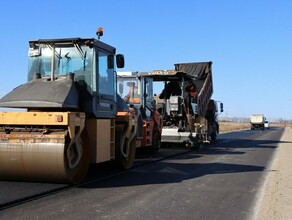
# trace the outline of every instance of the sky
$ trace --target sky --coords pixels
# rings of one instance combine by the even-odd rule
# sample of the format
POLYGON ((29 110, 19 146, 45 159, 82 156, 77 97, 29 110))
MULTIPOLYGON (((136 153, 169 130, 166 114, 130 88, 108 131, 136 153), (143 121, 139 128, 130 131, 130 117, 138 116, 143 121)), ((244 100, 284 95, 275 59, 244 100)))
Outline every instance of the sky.
POLYGON ((1 62, 0 69, 1 82, 0 87, 0 97, 27 81, 28 41, 40 39, 80 37, 96 37, 95 33, 98 27, 104 27, 104 34, 100 40, 117 48, 117 52, 125 55, 125 68, 119 71, 144 71, 173 69, 176 63, 212 61, 214 92, 212 98, 224 103, 224 111, 221 116, 232 117, 247 117, 254 113, 263 113, 269 119, 281 118, 286 119, 292 119, 292 97, 291 93, 292 75, 292 1, 288 0, 161 0, 65 0, 61 1, 53 0, 28 0, 24 1, 1 1, 0 16, 0 24, 1 30, 0 39, 1 49, 0 58, 1 62))

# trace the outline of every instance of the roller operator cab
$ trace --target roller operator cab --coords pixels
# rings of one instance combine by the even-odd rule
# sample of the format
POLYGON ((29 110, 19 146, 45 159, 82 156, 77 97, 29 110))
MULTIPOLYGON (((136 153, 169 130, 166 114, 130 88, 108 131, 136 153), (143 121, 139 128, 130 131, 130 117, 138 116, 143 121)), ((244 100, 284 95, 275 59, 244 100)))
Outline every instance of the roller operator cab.
POLYGON ((136 113, 138 117, 137 136, 136 147, 141 147, 150 149, 156 151, 160 149, 161 142, 162 122, 162 117, 160 113, 156 110, 153 104, 153 79, 141 76, 139 72, 118 72, 117 77, 118 87, 117 85, 119 95, 130 107, 134 108, 136 113))
POLYGON ((123 100, 117 95, 116 86, 116 67, 120 68, 124 66, 124 55, 115 55, 116 49, 113 47, 93 38, 70 38, 64 39, 35 40, 29 42, 29 49, 28 82, 14 89, 0 100, 0 107, 17 108, 27 109, 27 111, 0 112, 0 180, 38 181, 60 182, 79 183, 86 175, 89 164, 107 161, 114 159, 120 165, 125 168, 131 167, 135 154, 135 144, 137 117, 133 109, 129 108, 123 100))

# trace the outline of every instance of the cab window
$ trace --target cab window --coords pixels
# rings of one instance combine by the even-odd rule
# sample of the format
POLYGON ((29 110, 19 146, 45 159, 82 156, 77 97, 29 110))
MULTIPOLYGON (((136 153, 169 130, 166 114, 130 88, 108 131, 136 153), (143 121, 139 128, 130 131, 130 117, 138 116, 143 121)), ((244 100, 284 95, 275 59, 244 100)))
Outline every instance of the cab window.
POLYGON ((101 94, 110 95, 114 95, 115 93, 115 89, 116 89, 114 85, 115 85, 114 81, 115 79, 114 68, 112 64, 113 60, 111 59, 112 55, 104 54, 106 53, 99 52, 98 57, 98 70, 99 78, 98 76, 99 82, 98 81, 99 87, 99 93, 101 94))

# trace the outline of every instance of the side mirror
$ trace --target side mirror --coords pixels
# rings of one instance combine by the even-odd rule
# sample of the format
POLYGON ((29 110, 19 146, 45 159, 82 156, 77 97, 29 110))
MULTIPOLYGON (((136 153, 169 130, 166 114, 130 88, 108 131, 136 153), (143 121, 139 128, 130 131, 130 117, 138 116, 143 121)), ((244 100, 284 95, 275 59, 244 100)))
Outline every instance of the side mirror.
POLYGON ((116 55, 116 59, 117 67, 120 68, 124 68, 125 64, 125 62, 124 55, 120 54, 118 54, 116 55))
POLYGON ((220 112, 223 112, 223 103, 220 103, 220 112))

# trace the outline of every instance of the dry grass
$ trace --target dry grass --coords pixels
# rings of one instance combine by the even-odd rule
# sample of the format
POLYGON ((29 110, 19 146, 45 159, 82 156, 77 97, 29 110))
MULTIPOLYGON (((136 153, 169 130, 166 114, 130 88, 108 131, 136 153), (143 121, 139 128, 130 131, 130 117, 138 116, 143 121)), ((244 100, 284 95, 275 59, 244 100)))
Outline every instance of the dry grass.
MULTIPOLYGON (((250 127, 251 127, 249 122, 219 122, 219 128, 220 132, 232 131, 239 130, 250 129, 250 127)), ((288 127, 292 128, 292 124, 286 124, 274 123, 270 123, 270 127, 288 127)))
POLYGON ((250 129, 250 123, 246 122, 219 122, 219 128, 220 132, 233 131, 237 130, 250 129))

